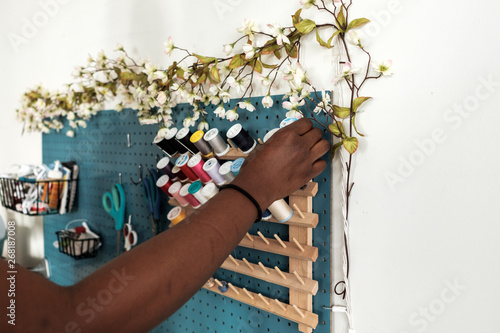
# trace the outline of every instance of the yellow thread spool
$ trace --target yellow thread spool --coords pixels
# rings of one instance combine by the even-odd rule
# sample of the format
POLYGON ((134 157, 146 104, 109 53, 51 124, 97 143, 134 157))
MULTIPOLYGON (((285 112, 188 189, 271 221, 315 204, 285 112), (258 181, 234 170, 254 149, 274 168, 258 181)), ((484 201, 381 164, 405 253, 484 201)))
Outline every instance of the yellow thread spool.
POLYGON ((183 219, 187 217, 187 216, 184 210, 180 207, 173 207, 175 208, 171 209, 167 216, 168 219, 175 225, 182 221, 183 219))

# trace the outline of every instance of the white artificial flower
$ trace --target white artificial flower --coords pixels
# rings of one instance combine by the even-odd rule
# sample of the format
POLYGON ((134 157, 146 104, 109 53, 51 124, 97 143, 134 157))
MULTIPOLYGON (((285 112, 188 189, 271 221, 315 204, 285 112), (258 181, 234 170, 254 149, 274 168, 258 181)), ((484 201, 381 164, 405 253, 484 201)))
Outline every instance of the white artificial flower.
POLYGON ((165 103, 167 99, 166 93, 164 91, 160 91, 162 92, 159 92, 156 99, 160 105, 166 104, 165 103))
POLYGON ((284 43, 289 44, 290 40, 288 39, 287 35, 290 34, 290 29, 286 28, 282 28, 280 24, 274 23, 276 24, 268 24, 269 29, 270 27, 270 32, 273 37, 275 37, 278 45, 282 45, 284 41, 284 43))
POLYGON ((257 77, 261 80, 261 83, 262 85, 267 87, 267 86, 271 85, 272 81, 269 77, 270 76, 261 76, 261 75, 257 73, 257 77))
POLYGON ((300 0, 300 5, 304 6, 305 9, 307 9, 314 5, 315 5, 316 1, 317 0, 300 0))
POLYGON ((334 80, 334 83, 336 83, 340 81, 342 79, 350 79, 350 78, 352 75, 357 73, 360 72, 361 68, 357 67, 352 67, 352 64, 348 61, 344 63, 342 73, 336 76, 334 80))
POLYGON ((255 107, 250 101, 251 100, 245 100, 247 101, 238 102, 238 107, 242 109, 245 109, 251 112, 255 111, 256 108, 255 107))
POLYGON ((393 74, 394 72, 392 68, 393 64, 392 60, 386 60, 381 62, 375 63, 372 65, 374 70, 379 73, 380 73, 385 76, 389 76, 393 74))
POLYGON ((291 110, 286 113, 286 118, 291 117, 299 119, 303 118, 303 115, 301 111, 297 110, 291 110))
POLYGON ((148 81, 151 82, 155 79, 155 72, 157 71, 157 67, 149 62, 145 64, 143 72, 148 75, 148 81))
POLYGON ((171 56, 172 52, 173 51, 175 47, 173 42, 173 38, 170 36, 167 41, 167 42, 164 43, 165 47, 164 49, 164 53, 169 56, 171 56))
POLYGON ((346 40, 351 44, 360 47, 362 47, 362 45, 360 37, 355 31, 351 30, 349 30, 346 40))
POLYGON ((326 110, 331 100, 330 94, 328 92, 322 91, 322 99, 317 105, 313 111, 315 113, 319 113, 323 110, 326 110))
POLYGON ((228 110, 225 115, 228 120, 231 121, 237 120, 239 117, 239 116, 236 110, 237 109, 235 106, 235 108, 228 110))
POLYGON ((74 137, 75 136, 75 132, 74 131, 70 129, 70 131, 69 129, 66 133, 66 136, 70 137, 74 137))
POLYGON ((197 129, 200 130, 208 130, 209 128, 209 124, 205 121, 203 121, 199 123, 197 129))
POLYGON ((238 32, 243 33, 248 36, 249 40, 254 41, 254 33, 259 32, 260 32, 260 30, 254 20, 244 19, 244 21, 242 27, 237 30, 238 32))
POLYGON ((217 107, 218 108, 214 111, 214 115, 215 114, 222 119, 226 118, 225 117, 226 112, 224 108, 223 104, 222 104, 217 107))
POLYGON ((264 108, 269 108, 273 106, 273 100, 269 94, 263 98, 261 103, 264 108))
POLYGON ((234 48, 234 44, 224 44, 223 47, 223 52, 228 56, 232 54, 234 48))
POLYGON ((191 117, 186 117, 183 121, 183 126, 187 128, 195 125, 195 120, 191 117))
POLYGON ((245 44, 242 48, 245 54, 245 59, 248 60, 253 58, 255 54, 255 53, 258 49, 259 48, 252 46, 254 45, 249 44, 245 44))
POLYGON ((299 107, 304 105, 305 103, 305 101, 297 96, 290 96, 289 101, 286 101, 282 103, 282 106, 286 109, 290 110, 291 111, 299 111, 299 107))
POLYGON ((75 119, 75 115, 74 112, 70 112, 72 111, 68 112, 67 116, 65 117, 69 120, 73 120, 75 119))

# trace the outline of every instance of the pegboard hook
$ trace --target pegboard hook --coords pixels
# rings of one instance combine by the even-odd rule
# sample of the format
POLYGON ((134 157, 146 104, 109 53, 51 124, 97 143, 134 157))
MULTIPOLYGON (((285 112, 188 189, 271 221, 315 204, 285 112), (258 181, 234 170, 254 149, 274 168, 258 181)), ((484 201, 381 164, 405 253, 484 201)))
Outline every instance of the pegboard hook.
POLYGON ((141 184, 142 180, 142 166, 140 163, 138 166, 139 180, 137 182, 132 179, 132 177, 130 177, 130 181, 135 185, 137 185, 141 184))
POLYGON ((127 142, 125 145, 124 143, 124 147, 129 148, 131 147, 131 144, 130 133, 127 133, 127 142))

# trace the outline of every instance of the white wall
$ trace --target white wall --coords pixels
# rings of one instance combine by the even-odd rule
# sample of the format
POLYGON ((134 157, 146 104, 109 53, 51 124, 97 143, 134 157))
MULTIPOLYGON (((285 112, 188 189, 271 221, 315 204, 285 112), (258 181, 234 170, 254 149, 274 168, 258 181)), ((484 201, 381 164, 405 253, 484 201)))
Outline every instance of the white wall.
MULTIPOLYGON (((364 94, 375 97, 359 120, 360 129, 367 134, 355 161, 353 193, 351 211, 351 280, 354 327, 360 332, 446 332, 496 331, 500 318, 495 312, 500 289, 500 265, 494 256, 500 249, 496 239, 500 234, 497 203, 500 180, 495 174, 500 159, 495 126, 499 123, 500 75, 497 18, 500 12, 495 2, 473 2, 462 0, 451 2, 407 1, 402 3, 386 0, 354 0, 354 13, 372 18, 373 24, 365 29, 365 45, 377 59, 393 58, 398 72, 394 77, 366 84, 364 94), (462 104, 462 115, 452 111, 462 104), (461 285, 464 289, 451 288, 450 284, 461 285)), ((24 17, 30 20, 43 9, 36 0, 29 3, 8 0, 0 2, 1 63, 3 76, 0 85, 3 120, 1 124, 1 171, 14 162, 36 163, 41 160, 40 136, 36 135, 20 137, 20 125, 13 120, 13 112, 23 91, 39 82, 55 89, 69 80, 73 65, 84 64, 88 53, 95 54, 100 50, 111 51, 119 41, 136 57, 149 57, 154 63, 167 64, 168 60, 163 54, 163 42, 170 36, 187 48, 203 54, 220 54, 221 45, 235 38, 235 30, 245 18, 255 18, 262 23, 277 22, 288 25, 290 15, 298 6, 298 1, 260 1, 220 0, 180 2, 152 1, 74 1, 60 5, 44 26, 15 51, 7 37, 9 33, 21 34, 24 17), (226 4, 222 13, 214 8, 217 4, 226 4)), ((305 68, 309 66, 314 79, 327 83, 315 63, 324 56, 314 57, 306 50, 305 68)), ((337 327, 344 325, 339 314, 337 327)), ((341 223, 337 213, 336 224, 341 223)))

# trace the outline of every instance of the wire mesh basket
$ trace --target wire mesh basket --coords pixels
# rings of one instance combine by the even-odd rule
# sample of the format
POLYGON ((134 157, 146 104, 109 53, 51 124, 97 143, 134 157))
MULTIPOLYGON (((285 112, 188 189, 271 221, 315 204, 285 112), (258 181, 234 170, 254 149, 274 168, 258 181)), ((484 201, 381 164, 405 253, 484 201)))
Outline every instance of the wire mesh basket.
POLYGON ((84 220, 75 220, 68 223, 65 230, 61 230, 56 232, 58 240, 58 246, 59 252, 63 253, 75 259, 93 258, 97 256, 98 249, 101 245, 101 241, 99 236, 90 230, 90 229, 84 220), (82 226, 72 229, 68 229, 68 225, 76 222, 82 222, 82 226))

